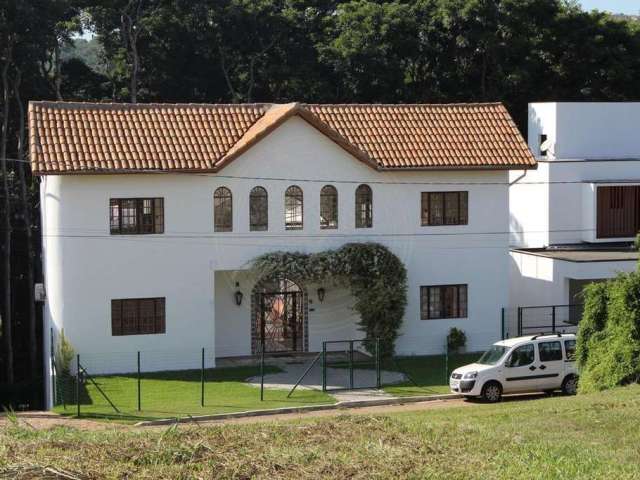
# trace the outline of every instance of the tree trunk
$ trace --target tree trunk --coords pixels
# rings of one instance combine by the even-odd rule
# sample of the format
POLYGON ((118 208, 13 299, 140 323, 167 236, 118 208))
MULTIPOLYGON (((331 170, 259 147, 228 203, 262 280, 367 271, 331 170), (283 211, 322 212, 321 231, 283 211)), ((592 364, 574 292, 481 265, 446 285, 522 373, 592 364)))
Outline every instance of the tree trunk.
POLYGON ((60 48, 57 44, 54 50, 53 63, 54 61, 53 69, 53 73, 54 77, 53 80, 56 97, 57 101, 63 101, 63 97, 61 91, 62 80, 61 71, 61 67, 60 48))
POLYGON ((34 289, 35 283, 35 254, 34 250, 30 199, 28 193, 25 157, 25 113, 20 93, 21 71, 17 69, 14 85, 14 94, 18 110, 18 143, 17 156, 19 161, 17 167, 20 186, 20 209, 25 228, 25 239, 27 247, 27 265, 28 319, 29 343, 29 354, 31 374, 31 378, 36 380, 40 375, 37 356, 38 349, 35 295, 34 289))
POLYGON ((0 139, 0 173, 2 177, 3 216, 2 223, 3 244, 4 248, 2 254, 4 291, 3 296, 4 309, 2 323, 2 332, 5 350, 6 382, 11 385, 14 381, 12 332, 11 256, 11 208, 7 162, 7 149, 10 107, 10 88, 8 76, 9 68, 12 62, 12 46, 10 42, 5 48, 5 62, 2 69, 3 107, 2 132, 0 139))

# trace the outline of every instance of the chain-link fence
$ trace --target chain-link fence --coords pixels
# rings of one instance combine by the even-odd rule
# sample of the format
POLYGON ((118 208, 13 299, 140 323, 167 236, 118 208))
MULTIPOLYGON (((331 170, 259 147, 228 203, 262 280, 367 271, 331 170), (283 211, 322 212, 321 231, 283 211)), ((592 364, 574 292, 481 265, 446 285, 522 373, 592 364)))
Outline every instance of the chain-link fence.
POLYGON ((360 340, 325 341, 322 351, 317 353, 282 353, 215 359, 213 349, 151 350, 128 352, 77 354, 65 369, 56 371, 52 385, 54 409, 62 414, 129 420, 184 417, 275 408, 333 403, 343 398, 334 396, 344 390, 378 389, 390 395, 421 395, 448 392, 448 376, 458 366, 475 361, 480 354, 454 354, 443 349, 442 355, 382 358, 378 355, 379 342, 360 340))

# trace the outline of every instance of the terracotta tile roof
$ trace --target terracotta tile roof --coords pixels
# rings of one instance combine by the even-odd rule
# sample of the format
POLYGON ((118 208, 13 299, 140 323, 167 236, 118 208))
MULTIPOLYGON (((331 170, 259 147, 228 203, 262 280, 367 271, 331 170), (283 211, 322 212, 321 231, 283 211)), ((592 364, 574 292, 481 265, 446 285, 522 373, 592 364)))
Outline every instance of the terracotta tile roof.
POLYGON ((164 104, 100 104, 53 102, 31 102, 29 106, 30 150, 33 171, 37 174, 82 173, 119 173, 145 171, 218 171, 291 117, 297 114, 358 159, 377 169, 518 168, 533 168, 536 163, 505 107, 500 104, 404 105, 372 105, 250 104, 228 105, 164 104))

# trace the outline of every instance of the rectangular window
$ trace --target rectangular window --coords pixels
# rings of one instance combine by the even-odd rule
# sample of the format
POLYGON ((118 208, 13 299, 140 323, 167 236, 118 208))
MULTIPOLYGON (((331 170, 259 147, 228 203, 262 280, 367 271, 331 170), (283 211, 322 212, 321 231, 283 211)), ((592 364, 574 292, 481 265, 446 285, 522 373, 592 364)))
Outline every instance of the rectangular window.
POLYGON ((422 226, 461 225, 466 225, 468 222, 468 191, 461 191, 459 192, 422 192, 421 196, 422 210, 422 226))
POLYGON ((575 361, 576 353, 576 340, 566 340, 564 341, 566 360, 569 361, 575 361))
POLYGON ((140 299, 117 299, 111 300, 111 309, 112 331, 113 336, 135 335, 150 334, 158 334, 165 333, 165 298, 142 298, 140 299))
POLYGON ((441 285, 437 286, 420 286, 421 306, 421 320, 455 318, 467 318, 467 285, 441 285))
POLYGON ((597 188, 597 238, 614 238, 635 237, 640 230, 640 186, 606 186, 597 188))
POLYGON ((164 233, 164 198, 117 198, 115 199, 110 199, 110 232, 112 235, 123 234, 155 234, 164 233))
POLYGON ((539 357, 541 362, 558 361, 563 359, 562 354, 562 350, 560 341, 554 341, 552 342, 542 342, 538 344, 539 357))

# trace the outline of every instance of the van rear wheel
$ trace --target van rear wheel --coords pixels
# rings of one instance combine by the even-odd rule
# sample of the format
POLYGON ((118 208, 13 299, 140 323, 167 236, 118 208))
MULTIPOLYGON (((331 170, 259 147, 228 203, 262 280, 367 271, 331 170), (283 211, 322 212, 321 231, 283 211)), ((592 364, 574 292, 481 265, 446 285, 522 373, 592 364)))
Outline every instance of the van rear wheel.
POLYGON ((495 403, 501 400, 502 392, 502 388, 499 383, 494 381, 490 381, 484 385, 482 391, 481 395, 483 400, 489 403, 495 403))
POLYGON ((565 395, 576 395, 578 386, 578 377, 572 375, 564 379, 562 386, 562 390, 565 395))

